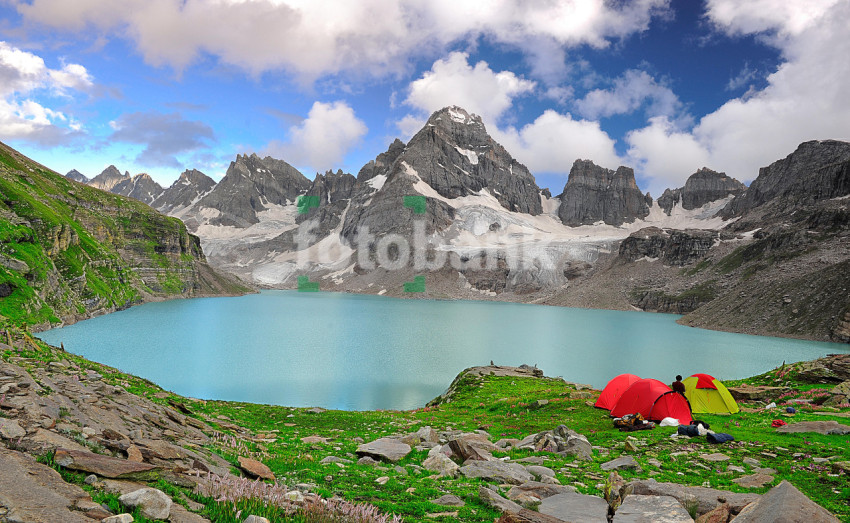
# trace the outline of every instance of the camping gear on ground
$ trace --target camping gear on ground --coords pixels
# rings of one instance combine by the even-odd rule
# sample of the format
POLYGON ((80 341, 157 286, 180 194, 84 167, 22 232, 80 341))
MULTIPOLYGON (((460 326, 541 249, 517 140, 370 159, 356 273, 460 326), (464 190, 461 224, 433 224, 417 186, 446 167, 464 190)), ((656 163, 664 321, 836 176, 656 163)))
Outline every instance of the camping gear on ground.
POLYGON ((641 378, 633 374, 625 373, 617 376, 610 380, 601 393, 594 407, 610 410, 613 408, 617 401, 629 386, 641 378))
POLYGON ((666 427, 671 426, 669 427, 674 427, 679 425, 680 424, 679 420, 671 417, 666 417, 660 422, 659 426, 666 427))
POLYGON ((708 432, 706 438, 709 443, 718 444, 734 441, 736 439, 731 435, 726 433, 722 433, 708 432))
POLYGON ((778 428, 788 424, 784 420, 775 419, 774 421, 773 419, 771 426, 774 428, 778 428))
POLYGON ((796 409, 794 407, 790 407, 790 406, 786 408, 786 413, 794 414, 796 413, 796 409))
POLYGON ((699 431, 697 425, 681 425, 681 423, 678 427, 677 432, 680 435, 691 437, 695 437, 699 436, 699 431))
POLYGON ((621 417, 627 414, 640 413, 646 420, 655 421, 660 421, 667 417, 679 419, 683 423, 690 423, 692 419, 690 407, 685 396, 674 392, 666 384, 654 379, 642 379, 633 383, 621 396, 611 411, 611 415, 615 417, 621 417))
POLYGON ((685 394, 690 404, 693 413, 729 413, 733 414, 739 412, 739 407, 727 389, 721 381, 707 374, 697 373, 683 380, 685 387, 685 394))
POLYGON ((775 402, 772 402, 765 406, 765 409, 772 409, 777 407, 775 406, 777 406, 775 402))
POLYGON ((651 430, 656 424, 645 421, 641 414, 637 413, 638 414, 628 414, 622 417, 613 419, 613 425, 622 432, 629 432, 639 430, 651 430))

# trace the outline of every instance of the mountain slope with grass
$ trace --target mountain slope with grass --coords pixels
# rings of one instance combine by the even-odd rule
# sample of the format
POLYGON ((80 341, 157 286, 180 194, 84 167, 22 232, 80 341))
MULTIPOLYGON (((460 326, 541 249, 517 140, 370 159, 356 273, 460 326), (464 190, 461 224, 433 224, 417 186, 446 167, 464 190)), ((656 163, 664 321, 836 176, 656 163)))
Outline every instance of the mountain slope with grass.
POLYGON ((71 181, 0 143, 0 321, 17 325, 26 324, 40 328, 70 322, 148 301, 170 298, 244 293, 247 288, 232 277, 220 275, 206 263, 198 238, 188 233, 181 220, 162 215, 140 202, 71 181))

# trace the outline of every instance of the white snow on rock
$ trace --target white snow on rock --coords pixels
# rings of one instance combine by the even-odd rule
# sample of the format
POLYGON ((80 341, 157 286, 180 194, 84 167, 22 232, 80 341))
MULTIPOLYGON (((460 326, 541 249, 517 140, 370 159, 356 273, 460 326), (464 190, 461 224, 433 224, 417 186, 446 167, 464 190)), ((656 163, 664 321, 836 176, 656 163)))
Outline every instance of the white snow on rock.
POLYGON ((365 183, 377 191, 381 190, 387 180, 387 176, 382 174, 383 175, 378 175, 366 181, 365 183))
POLYGON ((455 146, 455 149, 461 154, 467 157, 472 165, 477 165, 479 161, 478 154, 473 151, 455 146))

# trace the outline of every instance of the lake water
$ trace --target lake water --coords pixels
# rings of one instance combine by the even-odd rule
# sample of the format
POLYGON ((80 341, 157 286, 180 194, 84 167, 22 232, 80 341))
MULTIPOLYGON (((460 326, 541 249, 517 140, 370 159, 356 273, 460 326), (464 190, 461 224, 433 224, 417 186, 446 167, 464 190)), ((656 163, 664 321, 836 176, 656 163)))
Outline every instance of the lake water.
POLYGON ((676 374, 708 373, 725 380, 759 374, 781 364, 850 350, 846 345, 744 335, 691 328, 676 324, 677 315, 554 307, 494 302, 407 300, 354 294, 265 291, 258 294, 232 298, 207 298, 151 303, 41 333, 38 337, 57 346, 62 342, 66 350, 150 380, 181 395, 207 399, 221 399, 292 406, 356 410, 418 408, 444 391, 462 368, 494 362, 501 365, 536 364, 548 375, 601 387, 612 377, 625 371, 670 383, 676 374))

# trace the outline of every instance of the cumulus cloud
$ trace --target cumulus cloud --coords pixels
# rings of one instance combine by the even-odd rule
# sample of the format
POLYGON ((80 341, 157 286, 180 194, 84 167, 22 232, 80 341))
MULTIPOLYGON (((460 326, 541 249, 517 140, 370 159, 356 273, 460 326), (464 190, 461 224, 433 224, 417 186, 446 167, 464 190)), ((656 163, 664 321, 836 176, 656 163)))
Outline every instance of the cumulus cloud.
POLYGON ((425 72, 421 78, 412 82, 409 87, 409 93, 404 103, 425 113, 429 113, 450 105, 456 105, 481 116, 485 121, 496 122, 503 113, 511 107, 514 98, 533 91, 535 82, 524 79, 509 71, 494 72, 485 61, 480 61, 473 66, 469 64, 467 53, 453 52, 447 58, 435 61, 430 71, 425 72))
POLYGON ((615 142, 600 127, 598 122, 573 119, 570 114, 560 114, 553 110, 547 110, 534 121, 520 128, 492 129, 490 134, 500 143, 519 161, 527 166, 532 172, 568 174, 575 159, 590 159, 599 165, 610 168, 615 168, 622 163, 614 148, 615 142))
POLYGON ((596 89, 587 93, 584 98, 575 101, 579 114, 591 119, 596 119, 621 114, 629 114, 643 107, 648 117, 661 116, 672 117, 683 110, 682 103, 669 87, 658 81, 645 71, 639 70, 627 70, 624 74, 613 81, 613 86, 609 89, 596 89))
POLYGON ((148 63, 182 69, 203 53, 215 55, 222 61, 256 73, 273 69, 285 69, 306 80, 344 71, 366 71, 370 74, 396 73, 405 70, 407 59, 446 49, 451 44, 481 38, 525 51, 542 75, 558 74, 558 66, 543 60, 547 46, 570 47, 586 45, 604 49, 610 42, 647 29, 653 17, 669 13, 669 0, 636 0, 628 2, 610 2, 603 0, 566 0, 555 2, 528 2, 521 0, 433 0, 425 3, 419 0, 330 0, 307 2, 293 0, 17 0, 10 0, 26 21, 74 32, 85 32, 95 27, 99 32, 132 39, 148 63))
POLYGON ((176 156, 207 146, 209 141, 213 141, 215 137, 212 129, 202 122, 185 120, 179 113, 166 114, 137 112, 123 115, 110 123, 114 131, 109 139, 129 143, 143 145, 143 149, 135 159, 139 164, 152 167, 184 167, 176 156))
POLYGON ((316 101, 313 105, 306 119, 289 129, 290 138, 288 142, 273 141, 267 145, 265 153, 280 157, 293 164, 308 166, 319 173, 339 166, 348 151, 357 144, 368 131, 367 127, 363 121, 356 117, 354 110, 344 102, 340 101, 325 103, 316 101))
POLYGON ((776 71, 766 77, 767 85, 761 90, 750 89, 744 97, 730 100, 713 112, 704 116, 688 133, 675 130, 665 120, 651 120, 647 127, 628 134, 629 156, 641 159, 645 176, 651 178, 653 184, 666 180, 679 187, 688 175, 703 165, 724 171, 743 181, 750 181, 757 176, 759 168, 787 155, 802 141, 829 138, 850 140, 850 103, 845 86, 850 84, 850 40, 845 36, 850 22, 850 2, 830 0, 819 2, 783 0, 758 0, 751 2, 732 0, 710 0, 707 4, 706 16, 717 30, 730 36, 755 35, 780 50, 782 61, 776 71), (669 158, 682 169, 678 179, 665 164, 669 158))
POLYGON ((71 96, 71 91, 84 91, 92 87, 93 79, 82 65, 74 64, 66 64, 60 69, 49 69, 41 57, 0 41, 0 138, 7 140, 24 140, 43 146, 52 146, 66 144, 80 136, 80 124, 70 116, 46 106, 34 98, 41 94, 71 96))

